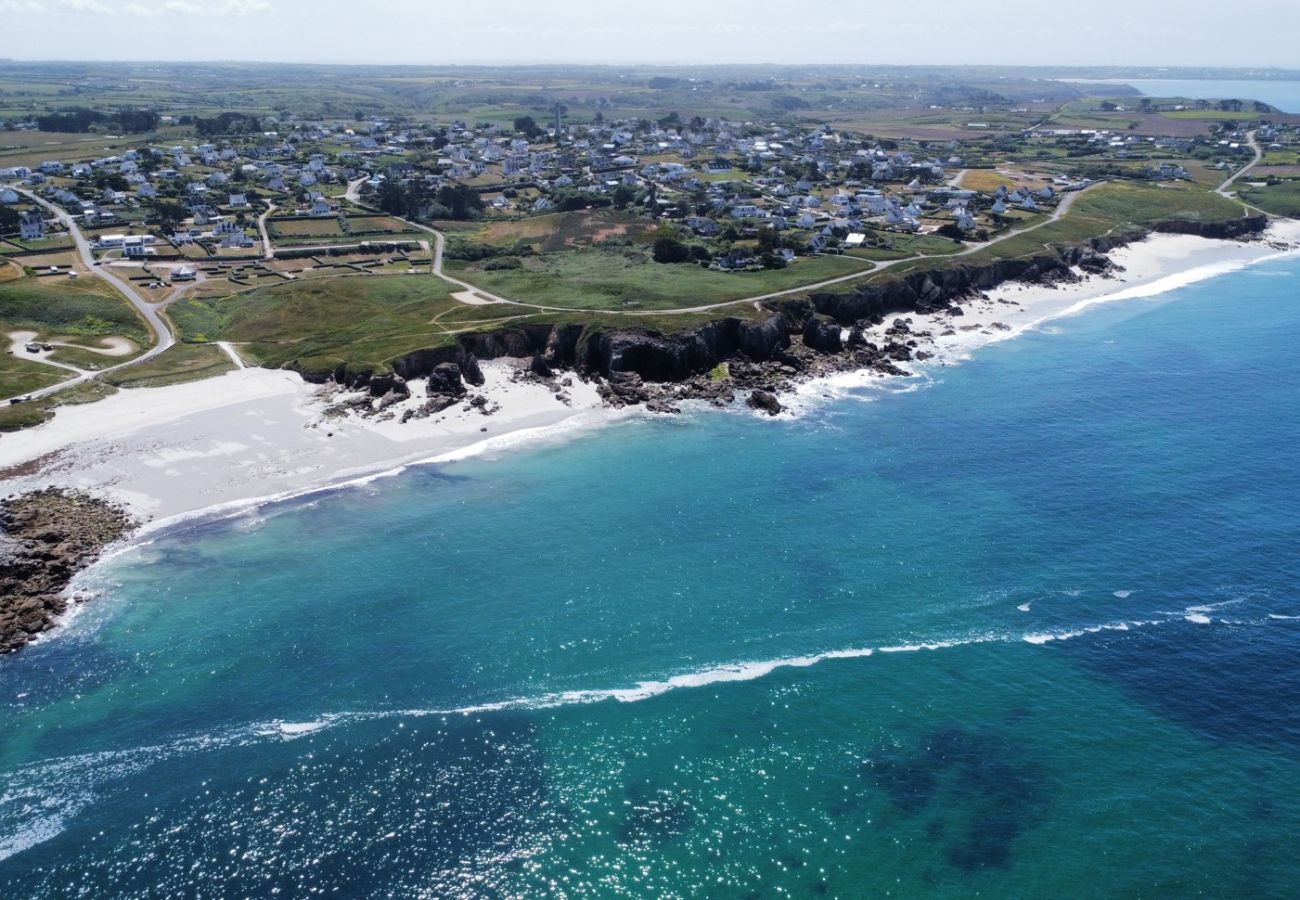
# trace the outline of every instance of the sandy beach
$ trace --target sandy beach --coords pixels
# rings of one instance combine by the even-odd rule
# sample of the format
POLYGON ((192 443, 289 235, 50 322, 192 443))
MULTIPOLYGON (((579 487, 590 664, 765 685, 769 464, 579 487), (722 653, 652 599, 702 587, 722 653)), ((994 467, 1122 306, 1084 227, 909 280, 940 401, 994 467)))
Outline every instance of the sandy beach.
MULTIPOLYGON (((1300 220, 1276 220, 1260 240, 1248 242, 1204 239, 1196 236, 1156 234, 1107 254, 1118 268, 1112 275, 1095 276, 1076 270, 1077 282, 1050 286, 1009 283, 960 304, 962 315, 909 313, 901 316, 911 320, 913 332, 930 331, 932 338, 919 341, 919 348, 931 355, 928 362, 905 364, 901 367, 916 372, 927 366, 957 365, 981 347, 1014 338, 1027 331, 1082 312, 1094 305, 1154 296, 1280 256, 1300 253, 1300 220)), ((788 405, 796 416, 809 404, 836 397, 843 391, 883 381, 879 373, 864 371, 841 373, 802 384, 788 405)), ((889 316, 886 323, 866 331, 868 341, 885 342, 885 331, 897 316, 889 316)))
MULTIPOLYGON (((571 376, 565 403, 541 383, 511 379, 520 362, 500 360, 482 364, 487 383, 479 390, 498 409, 490 416, 461 403, 429 418, 400 422, 401 413, 424 402, 424 382, 412 382, 412 398, 391 408, 392 416, 384 419, 326 412, 344 396, 336 389, 307 384, 293 372, 247 368, 199 382, 166 387, 123 390, 94 404, 61 408, 51 423, 0 437, 0 488, 7 494, 53 485, 103 493, 127 505, 136 516, 156 527, 193 514, 340 485, 419 462, 443 461, 497 450, 576 429, 593 427, 628 413, 604 408, 594 385, 571 376)), ((955 364, 982 346, 1012 337, 1095 304, 1153 295, 1291 251, 1300 243, 1300 221, 1275 223, 1264 240, 1247 243, 1158 234, 1110 254, 1122 271, 1055 287, 1010 284, 962 304, 962 316, 909 314, 914 331, 929 331, 935 336, 920 347, 934 357, 927 365, 955 364)), ((882 378, 872 372, 850 372, 806 382, 786 401, 793 416, 809 403, 882 378)), ((883 324, 868 334, 869 341, 882 338, 883 324)))
POLYGON ((357 396, 306 383, 294 372, 248 368, 203 381, 167 387, 125 390, 94 404, 61 408, 53 420, 39 427, 0 437, 0 470, 22 468, 1 482, 6 494, 54 485, 109 494, 154 527, 193 513, 333 486, 414 463, 487 452, 558 431, 586 427, 609 416, 592 385, 573 377, 566 405, 541 383, 512 381, 513 363, 498 361, 482 364, 486 385, 470 393, 484 393, 497 408, 490 416, 461 403, 431 417, 399 423, 402 412, 424 401, 424 382, 412 382, 412 398, 389 408, 394 417, 384 420, 326 413, 329 405, 357 396))

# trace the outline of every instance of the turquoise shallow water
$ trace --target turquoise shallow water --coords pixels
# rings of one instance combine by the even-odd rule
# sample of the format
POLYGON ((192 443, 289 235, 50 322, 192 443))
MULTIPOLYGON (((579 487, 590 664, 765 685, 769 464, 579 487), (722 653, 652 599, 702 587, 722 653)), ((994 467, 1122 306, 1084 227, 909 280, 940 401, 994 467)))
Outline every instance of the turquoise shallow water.
POLYGON ((719 413, 625 423, 560 444, 438 467, 167 534, 100 567, 92 578, 106 593, 60 635, 0 662, 0 896, 800 897, 918 896, 1285 897, 1300 880, 1293 844, 1300 825, 1300 520, 1299 261, 1272 262, 1151 299, 1117 303, 979 352, 972 361, 905 385, 849 392, 790 422, 719 413))

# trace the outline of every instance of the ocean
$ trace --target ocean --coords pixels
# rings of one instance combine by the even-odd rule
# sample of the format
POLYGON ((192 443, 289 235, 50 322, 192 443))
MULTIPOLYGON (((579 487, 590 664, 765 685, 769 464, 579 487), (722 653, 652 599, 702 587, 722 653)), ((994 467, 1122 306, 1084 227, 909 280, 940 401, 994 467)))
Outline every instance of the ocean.
POLYGON ((1300 81, 1268 80, 1155 79, 1106 79, 1102 80, 1081 80, 1082 83, 1106 83, 1130 85, 1147 97, 1179 97, 1210 100, 1221 99, 1256 100, 1267 103, 1286 113, 1300 113, 1300 81))
POLYGON ((103 593, 59 632, 0 663, 0 897, 386 896, 397 897, 1292 897, 1300 880, 1300 496, 1299 259, 1274 260, 1157 296, 1097 306, 910 379, 809 391, 794 418, 694 411, 677 418, 637 419, 486 458, 409 469, 392 477, 164 532, 94 568, 82 583, 103 593))

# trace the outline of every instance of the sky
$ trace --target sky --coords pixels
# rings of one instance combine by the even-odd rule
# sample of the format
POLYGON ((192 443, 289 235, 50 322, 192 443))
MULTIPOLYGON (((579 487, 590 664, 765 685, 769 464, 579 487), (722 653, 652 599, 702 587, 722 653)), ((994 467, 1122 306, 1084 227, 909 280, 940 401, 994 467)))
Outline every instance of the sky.
POLYGON ((0 57, 28 60, 146 60, 441 64, 592 63, 634 64, 769 63, 1241 66, 1300 67, 1300 4, 1292 0, 1181 0, 1176 5, 1168 0, 985 0, 981 3, 935 0, 656 0, 652 3, 516 0, 370 0, 344 3, 333 0, 0 0, 0 57))

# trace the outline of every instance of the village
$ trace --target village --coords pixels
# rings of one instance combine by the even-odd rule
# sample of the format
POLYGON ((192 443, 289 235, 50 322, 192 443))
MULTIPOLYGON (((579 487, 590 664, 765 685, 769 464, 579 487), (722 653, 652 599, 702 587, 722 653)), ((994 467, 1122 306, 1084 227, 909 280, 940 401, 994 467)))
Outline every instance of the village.
MULTIPOLYGON (((1144 99, 1139 112, 1103 97, 894 110, 819 121, 806 112, 740 117, 703 113, 718 100, 717 86, 678 94, 680 109, 628 110, 589 92, 554 103, 527 92, 463 116, 418 111, 321 115, 247 108, 200 114, 192 101, 13 115, 0 119, 0 280, 10 303, 0 321, 10 340, 2 397, 41 401, 5 411, 18 428, 38 423, 59 403, 113 389, 203 378, 244 365, 296 368, 304 372, 384 371, 395 357, 510 323, 590 322, 613 315, 642 326, 675 331, 725 315, 762 316, 767 302, 857 289, 890 273, 1076 246, 1100 234, 1135 233, 1163 220, 1220 221, 1260 207, 1286 216, 1300 165, 1300 119, 1273 111, 1144 99), (1248 168, 1252 175, 1222 194, 1248 168)), ((449 96, 480 88, 458 79, 449 96)), ((658 97, 653 77, 642 95, 658 97)))
MULTIPOLYGON (((1043 129, 1008 139, 986 137, 973 122, 969 140, 879 140, 822 127, 768 126, 703 118, 569 123, 560 110, 546 129, 525 115, 511 125, 374 121, 366 123, 260 121, 263 131, 168 146, 137 146, 93 159, 53 159, 0 169, 0 202, 19 212, 4 239, 7 255, 44 257, 68 241, 59 224, 28 199, 32 193, 70 214, 91 241, 97 261, 151 267, 148 277, 171 282, 227 276, 251 265, 265 278, 296 278, 317 268, 312 259, 346 250, 350 266, 387 254, 382 271, 414 272, 429 267, 427 233, 412 220, 513 221, 613 206, 635 220, 670 227, 693 246, 692 261, 723 271, 783 267, 809 255, 847 254, 869 259, 944 252, 946 242, 981 241, 1051 213, 1064 193, 1081 190, 1099 177, 1191 182, 1197 171, 1222 171, 1238 165, 1248 150, 1241 132, 1165 138, 1085 129, 1043 129)), ((1280 149, 1295 139, 1290 129, 1265 129, 1260 136, 1280 149)))

